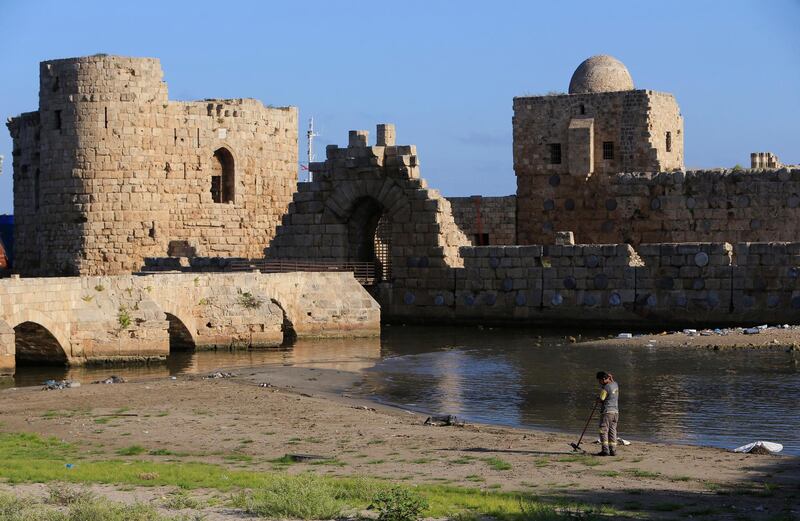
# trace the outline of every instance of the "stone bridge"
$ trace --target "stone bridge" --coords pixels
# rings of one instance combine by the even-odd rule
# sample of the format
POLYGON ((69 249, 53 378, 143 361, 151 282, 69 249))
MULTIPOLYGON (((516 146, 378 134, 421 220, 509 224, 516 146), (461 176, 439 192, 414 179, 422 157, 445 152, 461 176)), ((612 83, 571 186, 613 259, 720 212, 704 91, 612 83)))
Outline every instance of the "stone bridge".
POLYGON ((380 333, 380 307, 350 273, 299 273, 263 274, 257 273, 203 273, 53 278, 13 278, 0 280, 0 373, 13 373, 17 363, 77 364, 109 361, 163 359, 172 350, 223 347, 274 347, 305 337, 373 336, 380 333))

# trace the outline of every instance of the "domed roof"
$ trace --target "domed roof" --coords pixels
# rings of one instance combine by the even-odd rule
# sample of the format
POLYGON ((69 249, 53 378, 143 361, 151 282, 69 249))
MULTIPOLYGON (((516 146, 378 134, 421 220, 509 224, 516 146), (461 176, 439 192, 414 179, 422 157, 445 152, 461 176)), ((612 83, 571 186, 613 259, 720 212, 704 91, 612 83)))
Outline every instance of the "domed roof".
POLYGON ((634 89, 632 78, 625 65, 610 55, 596 55, 587 59, 580 64, 572 75, 569 87, 569 94, 578 94, 621 91, 634 89))

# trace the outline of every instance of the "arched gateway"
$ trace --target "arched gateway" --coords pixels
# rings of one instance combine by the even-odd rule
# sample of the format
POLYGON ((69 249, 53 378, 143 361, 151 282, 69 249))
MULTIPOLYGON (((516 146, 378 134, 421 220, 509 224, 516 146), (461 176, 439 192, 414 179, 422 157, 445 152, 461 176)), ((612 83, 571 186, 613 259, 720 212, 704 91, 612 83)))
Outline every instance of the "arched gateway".
POLYGON ((314 182, 300 184, 290 209, 266 253, 267 257, 275 259, 304 259, 335 262, 370 262, 375 263, 378 281, 390 281, 392 276, 408 268, 423 267, 444 269, 463 265, 457 248, 471 244, 454 222, 449 202, 436 191, 428 189, 424 180, 420 178, 416 147, 394 145, 394 125, 378 125, 378 137, 376 146, 367 146, 368 135, 367 131, 351 131, 348 148, 328 146, 326 162, 310 164, 314 182))

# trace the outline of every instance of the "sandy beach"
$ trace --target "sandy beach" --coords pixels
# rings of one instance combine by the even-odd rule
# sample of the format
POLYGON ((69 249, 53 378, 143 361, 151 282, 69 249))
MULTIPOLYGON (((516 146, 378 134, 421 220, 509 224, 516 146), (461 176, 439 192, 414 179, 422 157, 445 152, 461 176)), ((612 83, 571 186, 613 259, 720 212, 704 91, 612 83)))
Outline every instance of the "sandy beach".
MULTIPOLYGON (((218 463, 232 468, 271 471, 275 460, 294 453, 329 457, 330 465, 312 461, 296 463, 284 469, 289 473, 311 472, 337 476, 369 476, 410 484, 443 484, 497 491, 525 491, 544 498, 608 505, 620 511, 652 518, 674 519, 713 514, 712 519, 772 519, 779 515, 798 515, 797 496, 800 483, 800 459, 786 456, 736 454, 719 449, 643 442, 621 448, 616 458, 587 457, 573 452, 569 445, 578 436, 467 423, 465 427, 435 427, 423 425, 426 416, 352 397, 350 391, 359 378, 357 372, 274 366, 233 370, 234 377, 213 379, 197 377, 162 378, 111 385, 84 385, 79 388, 51 391, 28 387, 0 391, 0 420, 3 433, 27 432, 54 437, 76 445, 91 458, 165 460, 159 453, 172 455, 172 460, 218 463), (145 448, 144 454, 119 458, 131 445, 145 448)), ((117 499, 154 497, 165 492, 158 488, 93 486, 99 493, 117 499)), ((237 514, 218 506, 202 510, 211 519, 238 519, 237 514)), ((42 486, 13 484, 12 490, 40 493, 42 486)), ((595 452, 598 446, 584 443, 588 451, 595 452)))

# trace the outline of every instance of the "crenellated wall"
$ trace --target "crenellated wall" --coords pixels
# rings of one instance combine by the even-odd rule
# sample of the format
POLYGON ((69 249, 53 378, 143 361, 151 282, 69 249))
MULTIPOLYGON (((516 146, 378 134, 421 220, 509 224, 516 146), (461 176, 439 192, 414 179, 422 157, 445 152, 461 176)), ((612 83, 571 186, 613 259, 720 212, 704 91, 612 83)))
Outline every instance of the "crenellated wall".
POLYGON ((100 55, 43 62, 40 67, 39 111, 12 118, 8 124, 13 140, 16 271, 24 275, 126 274, 141 268, 143 258, 171 255, 174 249, 190 250, 198 255, 256 257, 270 241, 291 199, 297 180, 297 108, 271 108, 251 99, 211 100, 192 102, 170 102, 158 59, 100 55))

